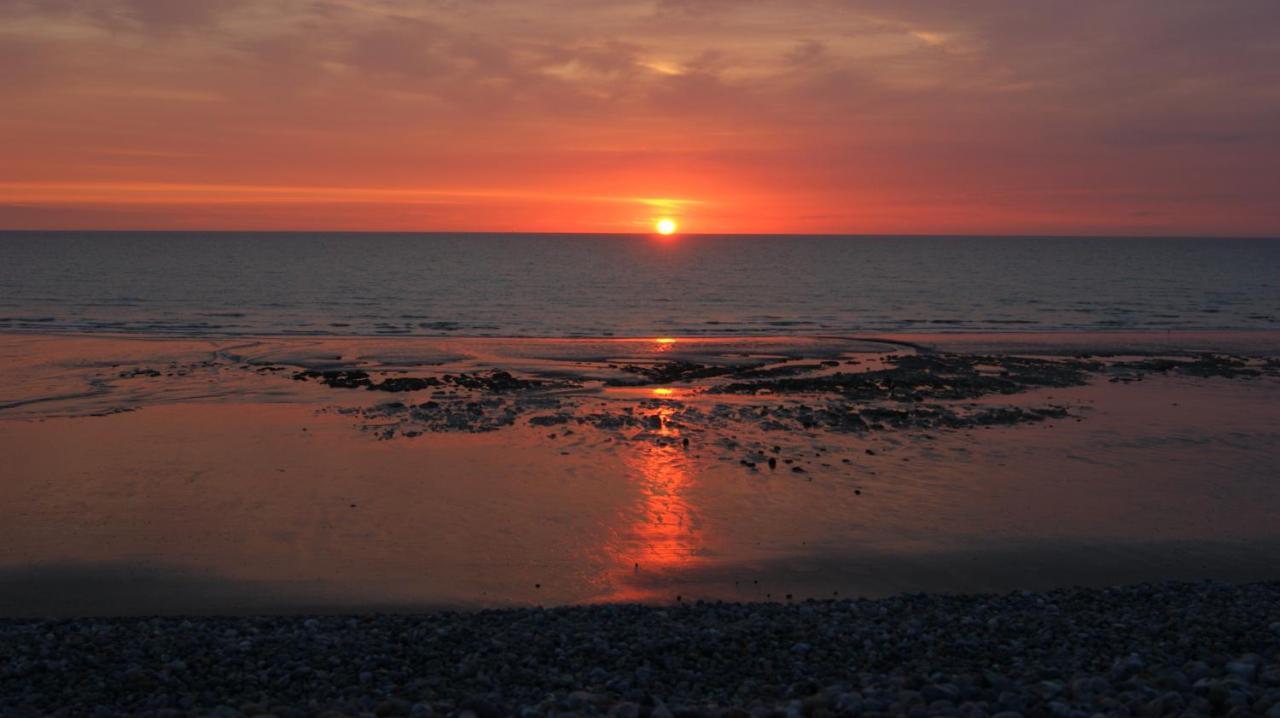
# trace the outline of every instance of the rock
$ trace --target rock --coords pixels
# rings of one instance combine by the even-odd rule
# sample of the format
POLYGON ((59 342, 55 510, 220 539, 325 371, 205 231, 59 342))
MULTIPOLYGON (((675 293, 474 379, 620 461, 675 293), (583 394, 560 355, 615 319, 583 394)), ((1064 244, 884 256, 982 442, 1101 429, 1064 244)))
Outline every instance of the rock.
POLYGON ((1046 680, 1038 683, 1033 690, 1044 699, 1050 699, 1058 696, 1065 690, 1063 685, 1060 681, 1046 680))
POLYGON ((1202 661, 1191 661, 1184 665, 1183 670, 1189 680, 1194 683, 1212 675, 1212 671, 1208 664, 1202 661))
POLYGON ((1111 689, 1111 685, 1107 679, 1101 676, 1090 676, 1077 679, 1071 683, 1071 694, 1078 699, 1086 699, 1093 696, 1107 694, 1111 689))
POLYGON ((660 699, 655 697, 653 707, 649 714, 649 718, 675 718, 674 715, 660 699))
POLYGON ((390 392, 405 392, 420 391, 432 387, 440 386, 441 382, 433 377, 423 378, 409 377, 389 378, 375 384, 370 384, 367 388, 371 390, 390 392))
POLYGON ((640 706, 636 703, 628 701, 617 703, 607 714, 612 718, 640 718, 641 711, 640 706))
POLYGON ((459 707, 459 711, 470 711, 478 718, 505 718, 508 712, 500 706, 482 698, 471 698, 461 703, 459 707))
POLYGON ((1254 663, 1237 660, 1227 663, 1225 667, 1227 674, 1238 678, 1246 682, 1252 682, 1257 672, 1257 667, 1254 663))
POLYGON ((933 701, 929 704, 927 709, 930 716, 948 716, 956 714, 956 707, 950 700, 942 699, 933 701))
POLYGON ((834 701, 833 706, 838 713, 858 713, 863 703, 863 699, 861 693, 851 691, 849 692, 841 692, 836 695, 834 701))
POLYGON ((1113 680, 1123 680, 1141 671, 1146 665, 1142 658, 1135 654, 1130 654, 1129 656, 1116 660, 1113 664, 1110 671, 1110 678, 1113 680))
POLYGON ((360 370, 328 370, 324 371, 306 370, 295 374, 292 379, 297 380, 318 379, 325 385, 336 388, 354 388, 367 387, 372 384, 368 374, 360 370))
POLYGON ((935 683, 925 686, 922 692, 926 700, 931 701, 945 700, 953 703, 959 700, 961 693, 959 686, 949 683, 935 683))

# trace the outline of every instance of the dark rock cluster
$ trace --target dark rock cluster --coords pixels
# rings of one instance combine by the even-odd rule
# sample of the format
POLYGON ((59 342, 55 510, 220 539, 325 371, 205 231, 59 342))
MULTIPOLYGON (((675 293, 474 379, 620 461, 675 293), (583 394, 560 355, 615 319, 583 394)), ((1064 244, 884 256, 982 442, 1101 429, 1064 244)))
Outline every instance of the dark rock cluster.
POLYGON ((1280 376, 1280 362, 1272 358, 1261 363, 1251 362, 1244 358, 1218 354, 1200 354, 1189 357, 1158 357, 1116 362, 1109 365, 1108 369, 1113 375, 1110 381, 1117 382, 1137 381, 1150 374, 1179 375, 1202 378, 1218 377, 1231 379, 1240 378, 1255 378, 1263 376, 1280 376))
POLYGON ((442 431, 491 431, 514 425, 523 414, 534 412, 527 423, 537 427, 580 426, 626 434, 626 438, 668 442, 669 436, 655 429, 723 430, 731 433, 747 425, 768 431, 868 432, 902 430, 952 430, 1033 423, 1079 416, 1065 404, 1001 405, 977 402, 987 397, 1015 395, 1037 389, 1077 387, 1104 377, 1114 382, 1137 381, 1151 374, 1244 379, 1280 375, 1280 362, 1214 354, 1140 358, 1050 357, 940 353, 888 354, 881 368, 853 372, 844 367, 857 361, 803 360, 764 363, 706 364, 683 360, 638 364, 607 364, 622 375, 602 380, 604 386, 659 386, 680 384, 702 395, 751 396, 750 403, 704 405, 670 398, 587 410, 586 399, 596 390, 585 376, 519 377, 505 370, 419 377, 393 375, 378 378, 358 369, 306 370, 293 374, 296 380, 316 380, 330 387, 396 392, 436 389, 430 401, 417 404, 390 404, 361 411, 368 418, 382 420, 365 426, 383 438, 442 431))
POLYGON ((565 382, 550 382, 545 380, 518 378, 506 371, 496 370, 482 373, 446 374, 440 377, 409 377, 391 376, 378 381, 362 370, 345 369, 341 370, 306 370, 295 373, 292 378, 298 381, 317 380, 324 385, 335 388, 354 388, 390 392, 409 392, 444 386, 452 386, 464 389, 494 393, 505 393, 570 385, 565 382))
POLYGON ((919 354, 897 357, 892 367, 862 372, 837 372, 833 374, 728 383, 715 387, 710 391, 729 394, 813 394, 832 393, 860 401, 887 400, 905 400, 910 401, 971 399, 992 394, 1013 394, 1040 387, 1066 387, 1084 385, 1089 381, 1091 373, 1102 368, 1098 363, 1075 359, 1046 359, 1021 357, 948 354, 919 354))

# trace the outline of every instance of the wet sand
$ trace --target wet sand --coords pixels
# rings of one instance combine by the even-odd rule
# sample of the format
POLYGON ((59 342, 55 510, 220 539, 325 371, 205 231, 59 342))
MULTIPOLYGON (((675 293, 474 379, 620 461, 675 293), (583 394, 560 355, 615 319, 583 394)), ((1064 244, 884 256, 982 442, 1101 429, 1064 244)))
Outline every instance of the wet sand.
POLYGON ((93 335, 0 334, 0 454, 5 457, 0 493, 0 615, 84 615, 327 612, 711 599, 748 601, 883 595, 906 591, 989 591, 1179 579, 1275 579, 1280 516, 1280 341, 1273 333, 911 336, 844 338, 573 340, 347 338, 158 339, 93 335))

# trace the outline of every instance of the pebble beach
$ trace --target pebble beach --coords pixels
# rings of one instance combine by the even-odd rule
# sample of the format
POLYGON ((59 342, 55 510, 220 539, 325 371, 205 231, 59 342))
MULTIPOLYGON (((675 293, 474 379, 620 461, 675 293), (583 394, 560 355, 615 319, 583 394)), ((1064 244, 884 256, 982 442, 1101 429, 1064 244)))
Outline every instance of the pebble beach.
POLYGON ((988 595, 902 594, 891 598, 742 604, 683 602, 662 606, 623 604, 402 615, 26 620, 0 621, 0 716, 219 716, 388 716, 494 718, 500 716, 605 715, 632 718, 684 716, 1215 716, 1280 716, 1280 581, 1244 584, 1172 583, 988 595))

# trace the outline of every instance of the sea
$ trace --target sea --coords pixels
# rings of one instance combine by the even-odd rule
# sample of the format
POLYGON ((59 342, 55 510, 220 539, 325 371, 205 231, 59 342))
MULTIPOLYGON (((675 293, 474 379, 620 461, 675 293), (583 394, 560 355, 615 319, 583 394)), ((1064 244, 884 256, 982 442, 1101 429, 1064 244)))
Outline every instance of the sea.
POLYGON ((410 233, 132 232, 60 232, 0 231, 0 331, 137 333, 163 335, 450 335, 534 337, 719 336, 934 332, 1280 329, 1280 239, 858 236, 692 236, 410 233))

